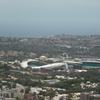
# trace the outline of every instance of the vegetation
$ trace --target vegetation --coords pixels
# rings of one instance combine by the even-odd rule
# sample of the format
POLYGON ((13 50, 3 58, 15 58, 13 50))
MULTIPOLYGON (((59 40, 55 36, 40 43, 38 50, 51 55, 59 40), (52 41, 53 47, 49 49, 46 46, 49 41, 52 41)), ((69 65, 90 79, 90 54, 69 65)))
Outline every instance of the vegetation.
POLYGON ((38 94, 45 96, 50 96, 50 98, 53 98, 55 95, 55 91, 51 91, 53 90, 45 92, 42 91, 38 94))
MULTIPOLYGON (((18 83, 26 87, 25 91, 24 89, 20 89, 20 93, 29 93, 31 87, 40 87, 42 88, 47 87, 51 87, 51 89, 46 91, 47 92, 42 91, 38 94, 45 96, 50 96, 50 98, 54 97, 56 95, 56 91, 57 92, 61 94, 66 93, 68 94, 80 92, 87 92, 94 91, 95 89, 95 93, 100 94, 100 73, 99 69, 88 69, 88 71, 86 72, 79 73, 71 72, 73 73, 62 72, 58 72, 58 70, 63 70, 63 66, 62 68, 54 68, 52 72, 48 71, 48 74, 50 75, 34 75, 33 76, 32 71, 36 71, 37 73, 37 70, 33 70, 31 67, 23 68, 21 67, 19 63, 15 62, 12 67, 9 61, 15 61, 16 59, 20 61, 21 61, 24 59, 28 59, 32 58, 33 59, 42 55, 46 56, 47 57, 57 57, 63 59, 67 59, 67 55, 73 58, 98 58, 100 57, 99 51, 100 53, 100 45, 99 47, 100 41, 100 35, 98 36, 78 36, 64 35, 58 36, 60 35, 50 38, 8 38, 0 37, 0 60, 6 61, 6 63, 0 63, 0 89, 2 90, 4 87, 8 89, 14 88, 16 87, 16 83, 18 83), (71 79, 73 80, 67 79, 58 79, 61 81, 53 84, 44 83, 40 80, 52 79, 56 79, 55 76, 57 75, 63 75, 66 77, 78 77, 75 79, 71 79), (83 83, 87 84, 88 80, 89 81, 92 83, 98 83, 98 86, 96 87, 88 87, 82 88, 80 84, 83 82, 83 83), (23 74, 22 71, 25 71, 30 73, 28 74, 23 74), (57 90, 57 88, 65 89, 65 91, 61 90, 57 90), (56 88, 56 90, 53 90, 53 88, 56 88), (17 70, 15 71, 10 71, 12 70, 17 70), (47 77, 50 76, 52 77, 47 77)), ((48 60, 43 62, 38 63, 36 62, 37 65, 43 65, 47 63, 50 64, 54 62, 52 60, 48 60)), ((99 100, 100 98, 91 97, 90 100, 99 100)), ((44 100, 44 97, 39 97, 39 100, 44 100)), ((65 100, 71 100, 70 96, 65 100)), ((20 100, 20 98, 16 97, 16 100, 20 100)), ((46 71, 41 70, 41 72, 45 72, 46 71)), ((9 97, 9 95, 6 95, 6 97, 9 97)), ((32 61, 31 63, 28 64, 32 64, 32 61)))
MULTIPOLYGON (((98 57, 99 59, 100 55, 99 54, 100 48, 99 43, 100 45, 99 37, 100 39, 100 35, 81 36, 69 35, 60 35, 50 38, 18 38, 10 38, 0 37, 0 53, 1 57, 0 60, 13 61, 17 59, 18 60, 22 61, 24 59, 40 57, 42 55, 44 55, 48 57, 57 57, 62 56, 63 53, 67 53, 70 57, 74 58, 76 57, 80 58, 95 57, 93 58, 98 57)), ((52 61, 47 61, 47 63, 52 63, 52 61)))
MULTIPOLYGON (((56 71, 51 73, 50 71, 50 73, 53 78, 55 78, 55 75, 63 75, 67 77, 68 76, 72 77, 75 76, 77 77, 77 79, 69 80, 61 79, 60 78, 61 82, 58 82, 54 84, 43 83, 39 80, 44 79, 42 80, 47 79, 48 79, 47 76, 48 75, 32 75, 24 74, 16 72, 10 72, 10 69, 14 69, 6 64, 2 65, 1 63, 0 66, 0 76, 4 82, 5 81, 7 82, 2 83, 2 81, 0 81, 0 88, 2 88, 2 85, 7 85, 7 87, 12 88, 12 87, 16 87, 16 84, 14 83, 18 83, 24 85, 22 86, 34 87, 38 86, 39 87, 46 86, 58 88, 62 88, 66 89, 66 92, 60 91, 57 92, 64 93, 68 93, 81 92, 85 91, 86 92, 94 90, 98 93, 100 93, 100 86, 99 84, 97 88, 89 88, 83 89, 80 87, 80 83, 82 82, 87 83, 85 82, 89 81, 93 83, 100 83, 100 71, 99 73, 98 69, 89 69, 88 72, 76 73, 67 74, 67 73, 58 72, 56 71), (10 76, 18 78, 15 81, 13 78, 12 80, 10 76), (12 85, 8 82, 12 82, 13 83, 12 85), (82 78, 84 79, 81 79, 82 78)), ((29 90, 29 89, 30 88, 26 89, 26 92, 30 91, 29 90)), ((28 69, 27 69, 28 71, 30 70, 28 69)), ((20 91, 23 92, 23 90, 20 91)), ((45 95, 47 95, 46 93, 45 95)))

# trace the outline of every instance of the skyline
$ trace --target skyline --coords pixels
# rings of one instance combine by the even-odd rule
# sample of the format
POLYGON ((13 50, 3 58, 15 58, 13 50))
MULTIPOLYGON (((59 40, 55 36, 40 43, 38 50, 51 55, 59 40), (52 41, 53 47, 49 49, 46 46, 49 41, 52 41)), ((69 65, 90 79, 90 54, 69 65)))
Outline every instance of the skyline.
POLYGON ((18 1, 10 0, 8 1, 4 0, 0 0, 0 36, 17 37, 35 37, 52 36, 62 34, 81 35, 95 35, 95 34, 99 35, 100 33, 100 15, 99 11, 100 7, 100 1, 98 0, 83 0, 85 1, 75 0, 71 1, 65 0, 25 0, 16 0, 18 1))

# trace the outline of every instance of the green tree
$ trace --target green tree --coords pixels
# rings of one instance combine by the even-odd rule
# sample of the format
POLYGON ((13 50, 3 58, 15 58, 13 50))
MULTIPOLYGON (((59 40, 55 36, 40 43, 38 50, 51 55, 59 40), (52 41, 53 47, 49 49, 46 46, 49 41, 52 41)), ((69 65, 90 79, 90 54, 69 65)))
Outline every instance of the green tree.
POLYGON ((16 100, 22 100, 18 97, 16 97, 16 100))
POLYGON ((25 93, 29 93, 30 89, 30 87, 29 87, 25 89, 25 93))
POLYGON ((96 88, 96 92, 100 94, 100 83, 96 88))
POLYGON ((9 98, 9 94, 8 95, 7 93, 6 98, 9 98))
POLYGON ((39 100, 46 100, 42 97, 39 97, 39 100))
POLYGON ((23 93, 24 93, 24 89, 21 89, 20 92, 23 93))
POLYGON ((45 96, 46 94, 46 92, 44 91, 40 91, 40 93, 38 94, 45 96))
POLYGON ((50 92, 46 92, 46 96, 50 96, 50 98, 53 98, 55 95, 55 91, 48 91, 50 92))
POLYGON ((69 97, 67 98, 65 99, 67 100, 73 100, 69 97))

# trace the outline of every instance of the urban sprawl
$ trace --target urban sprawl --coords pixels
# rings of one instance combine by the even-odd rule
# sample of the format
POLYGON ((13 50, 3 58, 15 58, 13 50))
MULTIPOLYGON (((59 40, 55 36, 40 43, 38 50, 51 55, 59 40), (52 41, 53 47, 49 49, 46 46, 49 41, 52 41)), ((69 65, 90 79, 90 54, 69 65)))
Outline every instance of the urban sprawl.
POLYGON ((49 37, 33 38, 28 38, 8 37, 0 37, 0 100, 100 100, 100 35, 66 35, 62 34, 62 35, 53 36, 49 37))

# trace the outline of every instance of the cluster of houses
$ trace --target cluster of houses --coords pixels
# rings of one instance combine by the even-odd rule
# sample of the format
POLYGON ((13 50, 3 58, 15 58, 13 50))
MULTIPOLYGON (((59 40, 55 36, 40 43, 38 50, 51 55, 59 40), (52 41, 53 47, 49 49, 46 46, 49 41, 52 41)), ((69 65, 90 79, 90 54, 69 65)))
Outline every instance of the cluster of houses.
MULTIPOLYGON (((16 98, 20 98, 20 100, 40 100, 40 98, 44 98, 44 100, 50 100, 50 98, 49 94, 48 96, 44 96, 40 94, 41 90, 43 92, 46 92, 55 91, 55 95, 51 100, 67 100, 65 99, 69 98, 69 94, 61 94, 56 91, 63 91, 63 92, 67 90, 65 89, 60 88, 46 87, 30 87, 29 93, 25 93, 25 88, 26 90, 27 86, 26 87, 20 84, 16 83, 16 88, 12 88, 10 89, 6 87, 8 86, 2 86, 2 88, 0 90, 0 100, 16 100, 16 98)), ((82 93, 84 92, 80 93, 82 92, 76 93, 71 93, 71 100, 90 100, 90 98, 91 96, 96 97, 100 97, 100 95, 99 94, 95 94, 94 91, 89 92, 91 93, 82 93)), ((80 85, 82 89, 84 89, 88 87, 94 88, 98 86, 98 83, 92 83, 89 81, 88 81, 85 83, 81 82, 80 85)), ((55 84, 53 83, 59 82, 58 79, 56 79, 51 81, 49 80, 43 80, 43 82, 46 82, 50 84, 55 84)), ((58 75, 55 77, 60 78, 66 78, 63 76, 58 75)))

